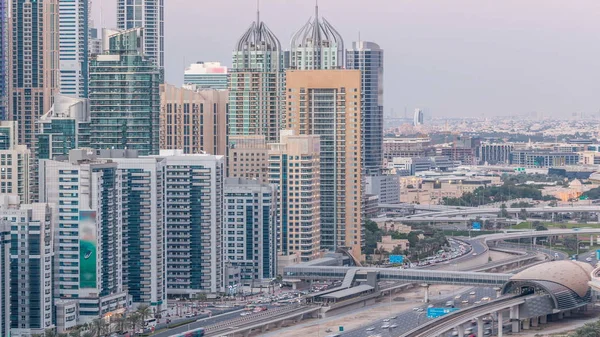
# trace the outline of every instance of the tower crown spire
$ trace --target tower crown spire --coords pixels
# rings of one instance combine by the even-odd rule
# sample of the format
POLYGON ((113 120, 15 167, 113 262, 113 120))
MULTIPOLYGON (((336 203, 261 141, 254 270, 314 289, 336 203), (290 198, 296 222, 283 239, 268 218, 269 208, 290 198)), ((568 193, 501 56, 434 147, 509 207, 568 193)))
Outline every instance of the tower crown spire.
POLYGON ((256 24, 259 25, 260 23, 260 0, 257 0, 257 5, 256 20, 256 24))

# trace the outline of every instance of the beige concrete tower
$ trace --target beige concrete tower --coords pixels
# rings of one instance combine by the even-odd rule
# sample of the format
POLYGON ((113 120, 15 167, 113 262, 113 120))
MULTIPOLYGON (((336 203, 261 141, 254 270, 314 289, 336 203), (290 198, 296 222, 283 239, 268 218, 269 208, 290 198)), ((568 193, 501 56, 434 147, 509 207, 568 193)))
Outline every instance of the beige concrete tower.
POLYGON ((278 251, 280 255, 285 256, 292 254, 298 254, 302 263, 318 257, 320 249, 320 201, 320 145, 319 136, 313 135, 294 135, 290 129, 281 132, 281 143, 270 144, 269 157, 269 183, 278 185, 279 191, 279 212, 278 251))
POLYGON ((286 128, 293 130, 297 135, 320 135, 320 189, 321 247, 331 250, 342 248, 348 248, 355 258, 360 258, 362 241, 362 217, 361 213, 362 191, 361 160, 361 76, 360 70, 288 70, 286 74, 286 128))
POLYGON ((10 61, 9 74, 9 100, 8 119, 18 121, 18 135, 19 143, 31 147, 35 144, 35 130, 36 120, 51 108, 54 96, 58 91, 58 65, 59 39, 58 0, 43 0, 39 1, 25 0, 12 0, 12 9, 9 32, 9 57, 10 61))
POLYGON ((185 88, 179 88, 165 83, 160 90, 161 101, 160 124, 160 149, 172 149, 183 150, 185 154, 199 154, 204 152, 214 155, 225 155, 227 150, 227 113, 228 91, 207 89, 203 90, 196 90, 185 88))
POLYGON ((227 159, 227 176, 231 178, 241 178, 257 180, 262 183, 268 183, 268 155, 269 147, 265 140, 265 136, 259 135, 249 135, 245 136, 229 136, 229 147, 227 159))

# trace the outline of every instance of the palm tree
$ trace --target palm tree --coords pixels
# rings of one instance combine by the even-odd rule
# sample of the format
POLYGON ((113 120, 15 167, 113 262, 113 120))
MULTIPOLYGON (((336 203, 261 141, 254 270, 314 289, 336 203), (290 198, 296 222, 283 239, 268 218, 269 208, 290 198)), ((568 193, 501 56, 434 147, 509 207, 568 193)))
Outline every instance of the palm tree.
POLYGON ((115 318, 113 323, 115 324, 115 328, 116 332, 122 332, 126 330, 126 322, 127 324, 125 317, 117 317, 119 318, 115 318))
POLYGON ((138 327, 143 320, 140 315, 136 312, 135 312, 131 314, 127 317, 127 319, 133 331, 133 334, 131 335, 135 336, 138 327))
POLYGON ((99 318, 92 320, 92 324, 91 331, 93 332, 93 336, 98 337, 105 335, 107 325, 104 319, 100 318, 99 318))
POLYGON ((57 334, 53 328, 51 329, 46 329, 44 333, 44 337, 57 337, 57 334))
POLYGON ((153 310, 147 305, 143 304, 139 306, 136 311, 140 316, 143 322, 146 318, 148 318, 152 317, 153 313, 153 310))
POLYGON ((81 336, 80 329, 80 328, 75 327, 77 328, 73 328, 69 333, 69 337, 79 337, 81 336))

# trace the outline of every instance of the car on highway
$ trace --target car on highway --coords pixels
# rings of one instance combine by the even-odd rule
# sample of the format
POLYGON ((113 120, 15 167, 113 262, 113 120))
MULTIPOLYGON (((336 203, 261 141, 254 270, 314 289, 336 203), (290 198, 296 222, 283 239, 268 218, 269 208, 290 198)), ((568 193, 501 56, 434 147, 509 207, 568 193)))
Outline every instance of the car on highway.
POLYGON ((480 299, 483 301, 489 301, 492 299, 489 297, 484 297, 480 299))
POLYGON ((381 326, 381 329, 389 329, 390 327, 390 325, 389 324, 385 324, 381 326))
POLYGON ((394 316, 390 317, 390 319, 396 319, 399 317, 397 316, 394 316))
POLYGON ((396 328, 399 326, 397 324, 394 324, 390 325, 390 328, 396 328))
POLYGON ((370 327, 365 330, 367 331, 373 331, 377 328, 373 327, 370 327))
POLYGON ((591 257, 587 257, 586 260, 587 262, 591 262, 592 260, 592 258, 591 257))
POLYGON ((416 307, 415 306, 412 310, 415 311, 417 311, 421 308, 416 307))
POLYGON ((472 296, 473 296, 477 293, 474 291, 473 291, 468 294, 472 296))
POLYGON ((461 297, 462 296, 458 295, 454 297, 456 299, 460 299, 461 297))
POLYGON ((383 318, 383 322, 388 322, 391 320, 388 318, 384 319, 383 318))
POLYGON ((477 256, 477 253, 475 252, 472 253, 473 256, 477 256))
POLYGON ((422 308, 418 308, 417 312, 424 312, 424 309, 422 308))
POLYGON ((460 302, 463 304, 468 304, 469 302, 469 300, 464 300, 460 302))

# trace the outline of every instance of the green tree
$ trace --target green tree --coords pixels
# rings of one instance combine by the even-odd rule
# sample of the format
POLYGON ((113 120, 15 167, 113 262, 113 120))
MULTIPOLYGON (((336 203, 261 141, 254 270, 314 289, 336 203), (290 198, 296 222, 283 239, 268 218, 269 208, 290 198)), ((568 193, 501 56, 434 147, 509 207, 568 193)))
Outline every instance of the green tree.
POLYGON ((44 332, 44 337, 57 337, 57 334, 54 328, 50 329, 46 329, 44 332))
POLYGON ((588 323, 583 326, 579 328, 573 333, 569 334, 569 337, 600 337, 600 322, 596 321, 598 322, 588 323))
POLYGON ((509 218, 509 214, 507 210, 506 204, 502 204, 500 208, 499 217, 504 218, 509 218))
POLYGON ((399 245, 395 247, 394 248, 391 253, 393 255, 402 255, 404 251, 402 250, 400 245, 399 245))
POLYGON ((141 316, 136 312, 134 312, 127 316, 127 319, 129 323, 129 325, 133 332, 133 336, 135 336, 137 332, 138 329, 142 326, 143 322, 143 320, 141 316))
POLYGON ((526 209, 525 208, 521 208, 521 209, 519 213, 519 218, 523 220, 526 220, 528 216, 528 213, 526 209))
POLYGON ((90 331, 91 331, 93 336, 98 337, 100 337, 106 335, 108 329, 108 325, 105 320, 101 318, 97 318, 92 321, 91 327, 90 331))
POLYGON ((153 316, 153 311, 151 307, 145 304, 143 304, 139 306, 136 311, 143 321, 153 316))

